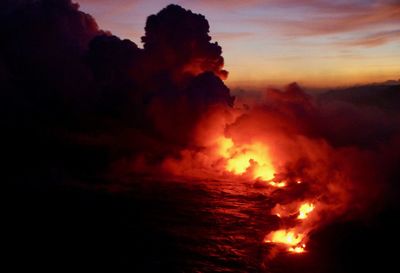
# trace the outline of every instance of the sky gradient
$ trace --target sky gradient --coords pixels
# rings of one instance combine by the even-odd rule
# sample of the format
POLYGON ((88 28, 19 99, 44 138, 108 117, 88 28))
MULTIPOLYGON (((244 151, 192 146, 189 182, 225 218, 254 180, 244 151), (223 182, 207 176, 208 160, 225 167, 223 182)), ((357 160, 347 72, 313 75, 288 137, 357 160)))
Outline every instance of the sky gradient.
POLYGON ((295 81, 308 87, 332 87, 377 82, 400 78, 400 0, 363 1, 269 0, 249 0, 245 1, 233 0, 214 1, 210 0, 177 0, 172 2, 163 0, 75 0, 80 4, 81 10, 91 14, 102 29, 107 30, 120 37, 132 40, 141 47, 140 37, 144 35, 144 28, 147 16, 154 14, 167 5, 173 3, 206 16, 210 25, 210 36, 222 46, 225 63, 225 68, 230 72, 226 83, 231 87, 256 88, 271 85, 281 85, 295 81))

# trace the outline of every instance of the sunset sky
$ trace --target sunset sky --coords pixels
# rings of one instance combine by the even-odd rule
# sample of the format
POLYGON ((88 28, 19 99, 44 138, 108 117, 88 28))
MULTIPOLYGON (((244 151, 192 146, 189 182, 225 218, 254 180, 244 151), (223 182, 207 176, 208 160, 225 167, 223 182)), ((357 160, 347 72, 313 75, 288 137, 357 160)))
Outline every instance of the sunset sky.
POLYGON ((364 0, 344 1, 292 0, 221 0, 217 1, 209 0, 165 0, 77 0, 82 10, 93 15, 102 29, 107 30, 122 38, 128 38, 141 46, 140 38, 144 33, 144 27, 147 16, 156 13, 170 3, 178 4, 197 13, 205 15, 210 25, 210 36, 222 46, 226 69, 230 72, 227 84, 231 87, 258 87, 284 84, 295 81, 310 87, 341 86, 383 81, 400 78, 400 0, 383 0, 377 1, 364 0))

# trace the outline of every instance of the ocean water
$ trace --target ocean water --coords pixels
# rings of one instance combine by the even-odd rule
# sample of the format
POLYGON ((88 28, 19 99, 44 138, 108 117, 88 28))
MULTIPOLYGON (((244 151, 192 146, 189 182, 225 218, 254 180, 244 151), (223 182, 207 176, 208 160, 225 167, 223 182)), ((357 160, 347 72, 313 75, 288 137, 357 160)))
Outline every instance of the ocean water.
MULTIPOLYGON (((269 232, 279 228, 281 219, 269 213, 277 201, 285 200, 285 190, 273 190, 248 181, 210 180, 165 180, 137 178, 132 177, 121 184, 113 181, 78 182, 25 190, 21 188, 2 194, 7 208, 3 216, 3 256, 5 272, 27 272, 33 270, 43 272, 221 272, 256 272, 269 273, 302 272, 306 273, 339 272, 368 272, 368 264, 363 267, 366 256, 376 259, 376 252, 370 252, 371 240, 367 242, 368 232, 360 233, 359 226, 335 228, 310 242, 310 251, 302 254, 290 254, 272 245, 263 243, 264 236, 269 232), (338 253, 343 257, 337 260, 338 253)), ((387 261, 387 251, 380 259, 387 261)), ((375 245, 380 246, 380 241, 376 240, 375 245)))
MULTIPOLYGON (((270 231, 279 227, 279 218, 269 213, 271 209, 275 204, 275 200, 279 197, 280 189, 272 193, 270 188, 246 181, 214 180, 195 180, 165 181, 147 180, 128 184, 120 188, 116 187, 114 191, 128 199, 135 200, 139 206, 140 213, 134 230, 141 230, 140 225, 145 225, 146 229, 143 234, 136 234, 141 238, 148 238, 140 242, 143 246, 143 251, 150 251, 150 255, 140 259, 146 263, 140 265, 140 271, 157 272, 280 272, 288 268, 282 265, 287 261, 299 258, 291 256, 299 254, 289 254, 285 252, 278 252, 275 257, 271 260, 271 252, 276 252, 273 246, 263 243, 264 236, 270 231)), ((128 210, 126 217, 130 218, 128 210)), ((131 223, 135 221, 125 219, 131 223)))
POLYGON ((256 272, 262 268, 264 258, 265 246, 262 242, 266 232, 277 224, 276 217, 269 215, 269 210, 273 204, 263 189, 254 187, 253 183, 224 181, 192 181, 174 182, 168 181, 154 184, 143 191, 136 189, 134 195, 138 198, 150 198, 146 201, 155 203, 146 221, 153 221, 156 226, 160 223, 164 223, 159 227, 171 240, 179 254, 172 253, 169 257, 162 261, 182 272, 256 272))

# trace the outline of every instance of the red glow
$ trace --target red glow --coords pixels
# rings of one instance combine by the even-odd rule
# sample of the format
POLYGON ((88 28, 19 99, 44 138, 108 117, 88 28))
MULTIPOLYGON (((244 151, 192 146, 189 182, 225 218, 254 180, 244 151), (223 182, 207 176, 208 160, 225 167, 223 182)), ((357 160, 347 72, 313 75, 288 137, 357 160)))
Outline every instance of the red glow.
POLYGON ((250 144, 236 145, 232 139, 224 137, 220 137, 218 140, 219 147, 218 149, 219 155, 226 159, 226 169, 227 171, 236 175, 241 175, 247 172, 251 167, 251 177, 254 179, 260 179, 266 181, 272 179, 274 176, 275 171, 271 159, 269 155, 267 146, 265 144, 258 142, 254 142, 250 144))
POLYGON ((314 209, 314 205, 310 203, 305 203, 301 205, 299 209, 299 214, 297 218, 298 219, 305 219, 307 218, 309 213, 311 213, 314 209))
POLYGON ((272 232, 265 237, 264 242, 282 243, 283 244, 290 246, 295 246, 299 244, 303 239, 304 238, 304 234, 299 233, 295 230, 293 229, 289 229, 291 230, 279 230, 272 232))
MULTIPOLYGON (((353 198, 359 198, 354 195, 354 190, 365 168, 359 168, 354 163, 366 158, 363 152, 355 149, 333 147, 325 139, 316 137, 311 133, 309 117, 304 121, 300 117, 314 114, 313 105, 297 86, 291 86, 284 93, 273 89, 266 93, 269 100, 265 105, 254 104, 250 109, 237 107, 229 110, 219 108, 208 112, 198 124, 193 138, 198 148, 182 150, 180 158, 168 158, 163 165, 164 169, 176 175, 195 176, 206 180, 210 177, 228 179, 232 181, 252 181, 265 190, 265 194, 274 198, 278 196, 275 207, 268 213, 281 217, 281 225, 277 230, 268 232, 265 238, 264 243, 283 245, 286 251, 293 253, 304 253, 309 233, 313 230, 348 211, 353 198), (307 113, 299 116, 297 112, 298 107, 307 113)), ((364 198, 361 203, 369 203, 368 198, 364 198)), ((359 182, 364 183, 365 179, 359 182)))
POLYGON ((297 253, 304 253, 306 251, 305 248, 305 244, 303 244, 300 246, 292 247, 288 249, 290 252, 297 253))

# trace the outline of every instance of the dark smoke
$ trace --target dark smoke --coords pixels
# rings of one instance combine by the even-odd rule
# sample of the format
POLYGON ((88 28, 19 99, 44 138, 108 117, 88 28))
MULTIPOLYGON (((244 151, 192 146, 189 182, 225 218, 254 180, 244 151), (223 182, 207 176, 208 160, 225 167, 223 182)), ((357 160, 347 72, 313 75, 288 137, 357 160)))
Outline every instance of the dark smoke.
POLYGON ((143 50, 130 40, 123 40, 99 29, 92 17, 78 10, 79 6, 68 0, 59 1, 53 0, 3 2, 0 31, 2 37, 0 66, 2 94, 3 127, 5 132, 5 155, 12 167, 23 168, 42 160, 44 165, 51 164, 57 170, 70 166, 73 170, 59 170, 63 172, 89 172, 88 175, 96 175, 91 169, 98 171, 115 159, 129 154, 146 153, 158 160, 165 154, 172 153, 191 143, 193 127, 210 106, 219 105, 230 108, 233 104, 233 99, 221 79, 228 75, 223 68, 222 50, 218 44, 210 42, 208 21, 203 17, 173 4, 148 18, 146 25, 143 50), (25 163, 18 162, 22 156, 16 154, 24 154, 25 163))

